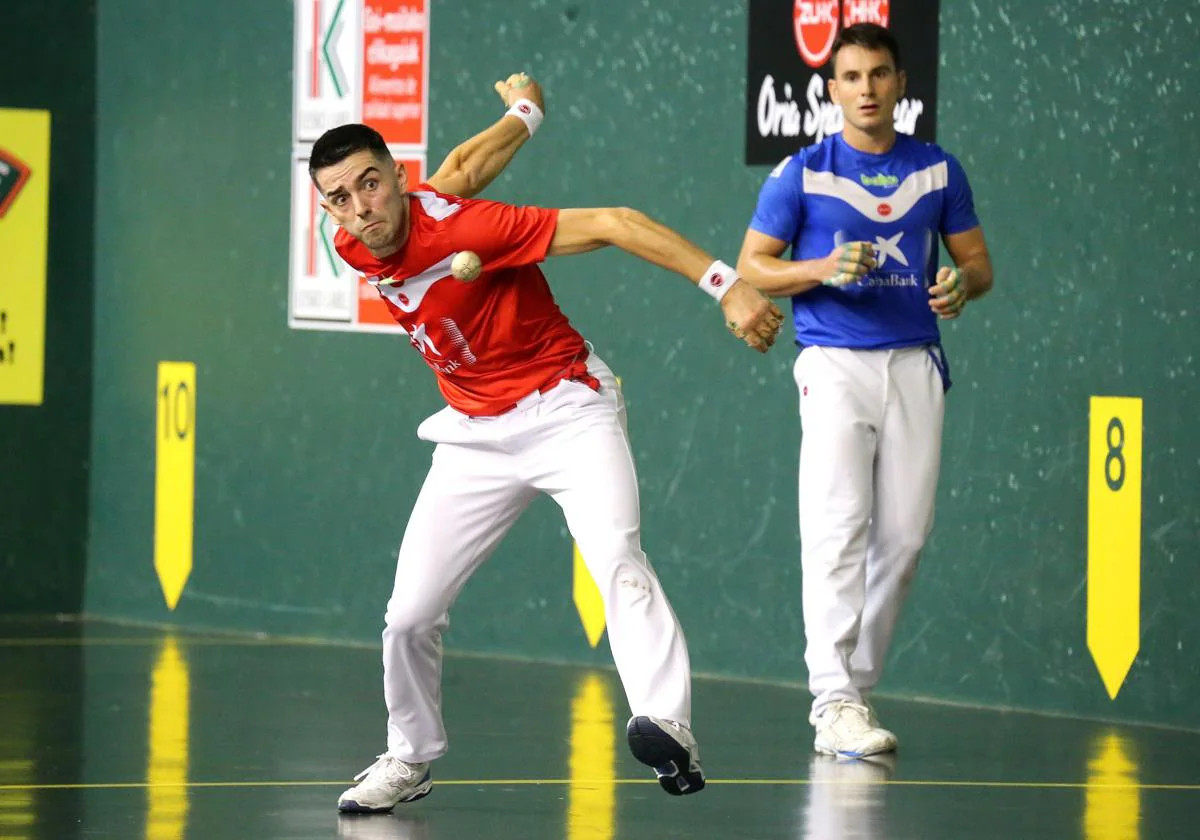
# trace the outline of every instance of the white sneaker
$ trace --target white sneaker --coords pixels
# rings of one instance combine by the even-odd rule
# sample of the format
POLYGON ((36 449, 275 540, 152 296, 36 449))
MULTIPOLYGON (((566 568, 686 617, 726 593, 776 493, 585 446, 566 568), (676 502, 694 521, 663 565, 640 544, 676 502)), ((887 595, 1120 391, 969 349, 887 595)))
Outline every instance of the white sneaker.
POLYGON ((705 778, 699 759, 699 747, 689 728, 674 721, 648 716, 635 716, 629 720, 627 727, 627 739, 631 752, 638 761, 653 768, 660 784, 667 793, 678 796, 692 794, 704 788, 705 778))
POLYGON ((874 707, 868 698, 864 697, 863 702, 868 711, 868 721, 872 728, 880 730, 893 740, 893 748, 899 745, 895 735, 881 726, 874 707))
POLYGON ((376 762, 357 775, 354 780, 360 783, 347 790, 339 797, 338 811, 361 813, 380 813, 392 810, 396 804, 418 800, 429 794, 432 787, 432 779, 428 763, 408 763, 388 754, 379 755, 376 762))
POLYGON ((888 731, 872 725, 870 712, 864 704, 841 700, 824 707, 818 715, 809 718, 816 730, 814 749, 821 754, 860 757, 891 751, 896 748, 896 737, 888 731))

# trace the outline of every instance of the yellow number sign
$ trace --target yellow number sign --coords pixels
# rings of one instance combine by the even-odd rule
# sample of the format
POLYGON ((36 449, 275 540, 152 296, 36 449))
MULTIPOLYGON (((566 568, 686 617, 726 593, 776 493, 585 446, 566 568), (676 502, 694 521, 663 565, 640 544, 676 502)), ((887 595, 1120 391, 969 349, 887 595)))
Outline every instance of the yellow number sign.
POLYGON ((158 368, 156 442, 156 486, 154 552, 154 564, 168 608, 174 610, 192 569, 193 547, 196 379, 195 364, 190 362, 160 362, 158 368))
POLYGON ((1088 517, 1087 645, 1111 699, 1115 699, 1140 648, 1140 569, 1142 464, 1142 402, 1141 398, 1091 397, 1090 409, 1088 517))

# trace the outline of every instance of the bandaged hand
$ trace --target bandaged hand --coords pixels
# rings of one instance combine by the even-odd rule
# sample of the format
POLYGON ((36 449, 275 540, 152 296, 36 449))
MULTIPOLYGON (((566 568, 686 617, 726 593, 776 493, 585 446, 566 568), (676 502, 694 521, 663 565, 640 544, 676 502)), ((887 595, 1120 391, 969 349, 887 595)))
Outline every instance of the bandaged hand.
POLYGON ((826 259, 827 269, 827 278, 822 281, 824 285, 840 288, 862 280, 878 264, 875 248, 871 242, 855 241, 836 246, 826 259))
POLYGON ((935 285, 929 288, 930 300, 930 308, 942 319, 952 319, 958 317, 961 313, 967 302, 966 278, 964 272, 960 269, 943 266, 937 272, 935 285))
POLYGON ((494 89, 501 99, 506 107, 510 107, 520 99, 528 99, 537 105, 544 114, 545 110, 544 96, 541 87, 533 78, 522 72, 510 75, 506 80, 495 82, 494 89))

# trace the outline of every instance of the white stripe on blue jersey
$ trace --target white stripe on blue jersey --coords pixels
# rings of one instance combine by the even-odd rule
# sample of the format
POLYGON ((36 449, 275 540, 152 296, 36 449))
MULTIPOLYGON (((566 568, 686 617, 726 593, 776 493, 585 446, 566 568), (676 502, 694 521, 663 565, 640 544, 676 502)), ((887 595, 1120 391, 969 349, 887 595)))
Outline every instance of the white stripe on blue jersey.
POLYGON ((956 159, 937 146, 900 134, 891 150, 879 156, 851 148, 838 133, 791 156, 774 169, 763 185, 750 228, 790 244, 792 260, 823 258, 838 245, 850 241, 873 242, 880 257, 878 266, 861 282, 840 289, 822 286, 792 297, 797 344, 880 349, 939 343, 938 320, 928 306, 928 291, 937 271, 937 238, 978 227, 969 182, 956 159))

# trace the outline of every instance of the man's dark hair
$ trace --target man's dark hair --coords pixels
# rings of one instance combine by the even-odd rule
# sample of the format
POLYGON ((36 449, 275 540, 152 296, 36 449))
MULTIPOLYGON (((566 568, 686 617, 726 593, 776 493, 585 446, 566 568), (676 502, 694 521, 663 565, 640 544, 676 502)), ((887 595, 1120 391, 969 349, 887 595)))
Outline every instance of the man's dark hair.
POLYGON ((830 68, 836 67, 836 57, 842 48, 848 46, 856 46, 873 51, 885 49, 890 52, 896 69, 901 69, 901 61, 899 47, 897 41, 888 29, 875 23, 863 22, 841 29, 835 39, 831 49, 830 68))
POLYGON ((313 145, 307 169, 313 182, 320 190, 320 186, 316 181, 316 172, 320 170, 338 163, 356 152, 367 150, 382 160, 390 160, 391 154, 383 138, 375 129, 363 124, 346 124, 327 130, 313 145))

